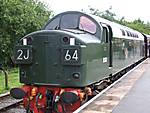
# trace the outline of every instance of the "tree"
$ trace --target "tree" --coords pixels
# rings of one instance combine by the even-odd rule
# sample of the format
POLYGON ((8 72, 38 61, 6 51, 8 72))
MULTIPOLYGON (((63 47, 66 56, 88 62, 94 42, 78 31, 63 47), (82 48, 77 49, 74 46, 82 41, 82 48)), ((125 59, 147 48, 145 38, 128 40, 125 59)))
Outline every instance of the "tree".
POLYGON ((138 19, 131 22, 127 22, 126 20, 125 25, 127 26, 138 31, 142 33, 149 34, 150 34, 150 26, 147 22, 147 24, 143 23, 145 22, 140 19, 138 19))
POLYGON ((111 5, 110 8, 102 12, 97 9, 91 8, 89 8, 91 14, 98 16, 99 16, 108 20, 112 21, 116 21, 115 16, 117 15, 111 11, 112 9, 111 5))
POLYGON ((14 45, 16 44, 16 40, 17 41, 25 35, 31 32, 41 29, 41 28, 45 23, 52 15, 53 14, 51 10, 50 11, 46 10, 46 8, 44 4, 36 0, 1 0, 0 3, 0 11, 1 9, 0 16, 0 26, 1 24, 0 31, 0 62, 6 64, 9 60, 13 51, 14 45))

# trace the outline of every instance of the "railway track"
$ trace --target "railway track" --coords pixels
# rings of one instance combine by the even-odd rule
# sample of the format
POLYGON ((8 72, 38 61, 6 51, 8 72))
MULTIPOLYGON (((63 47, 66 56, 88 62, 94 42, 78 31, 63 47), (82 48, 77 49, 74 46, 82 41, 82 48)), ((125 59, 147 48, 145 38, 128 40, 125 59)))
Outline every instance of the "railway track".
POLYGON ((8 110, 18 106, 22 103, 22 98, 21 100, 17 100, 11 97, 9 93, 4 94, 0 95, 0 113, 5 111, 6 112, 8 110))
MULTIPOLYGON (((142 65, 141 67, 139 66, 143 63, 140 64, 125 74, 120 78, 109 86, 103 90, 98 94, 91 99, 80 107, 75 111, 72 113, 112 113, 113 108, 114 108, 127 93, 132 87, 133 85, 139 78, 141 76, 145 69, 142 65), (130 75, 131 73, 131 76, 127 76, 130 75), (138 68, 138 70, 135 69, 138 68), (137 71, 134 71, 135 70, 137 71)), ((145 64, 149 61, 144 61, 144 65, 145 64)))

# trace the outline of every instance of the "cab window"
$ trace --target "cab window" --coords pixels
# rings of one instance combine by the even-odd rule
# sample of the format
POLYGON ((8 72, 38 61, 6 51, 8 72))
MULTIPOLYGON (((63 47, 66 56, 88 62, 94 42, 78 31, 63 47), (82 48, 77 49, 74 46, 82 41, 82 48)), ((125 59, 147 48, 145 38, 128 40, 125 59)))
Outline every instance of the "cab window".
POLYGON ((74 14, 65 14, 67 15, 63 15, 61 18, 60 27, 62 29, 66 29, 70 28, 75 29, 78 27, 78 15, 74 14))
POLYGON ((88 18, 84 16, 81 16, 80 19, 79 25, 79 29, 86 31, 90 33, 95 34, 96 32, 96 25, 93 21, 88 18))
POLYGON ((47 30, 57 29, 59 26, 59 24, 60 18, 56 18, 50 22, 45 28, 47 30))
POLYGON ((83 15, 73 14, 69 14, 71 13, 67 14, 61 15, 51 21, 50 22, 48 25, 47 24, 45 28, 46 30, 61 29, 77 29, 88 32, 92 34, 95 34, 97 31, 97 27, 96 23, 95 23, 88 17, 83 15))

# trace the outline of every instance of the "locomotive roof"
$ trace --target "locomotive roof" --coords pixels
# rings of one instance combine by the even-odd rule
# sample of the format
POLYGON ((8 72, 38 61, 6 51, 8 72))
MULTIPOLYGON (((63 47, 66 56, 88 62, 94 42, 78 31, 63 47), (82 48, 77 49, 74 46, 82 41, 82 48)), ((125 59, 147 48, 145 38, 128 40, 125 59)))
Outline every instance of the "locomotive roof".
POLYGON ((147 35, 146 33, 147 38, 149 38, 150 40, 150 35, 147 35))
MULTIPOLYGON (((139 40, 144 40, 144 35, 143 37, 142 33, 139 32, 130 28, 114 22, 112 22, 103 18, 93 15, 89 14, 81 13, 83 12, 73 11, 66 11, 68 12, 61 13, 57 15, 46 24, 45 28, 46 30, 46 28, 52 20, 58 17, 62 17, 63 15, 72 14, 78 15, 82 16, 82 15, 87 17, 88 18, 92 21, 96 21, 95 22, 96 25, 105 24, 109 25, 112 29, 113 35, 113 37, 122 38, 128 39, 139 40)), ((99 35, 98 33, 95 35, 99 35)), ((100 33, 100 28, 99 31, 100 33)))
POLYGON ((113 22, 112 22, 108 20, 94 15, 89 15, 94 18, 97 22, 106 24, 111 26, 113 34, 113 37, 124 38, 129 39, 144 40, 144 36, 139 32, 130 28, 126 26, 124 26, 120 24, 113 22))

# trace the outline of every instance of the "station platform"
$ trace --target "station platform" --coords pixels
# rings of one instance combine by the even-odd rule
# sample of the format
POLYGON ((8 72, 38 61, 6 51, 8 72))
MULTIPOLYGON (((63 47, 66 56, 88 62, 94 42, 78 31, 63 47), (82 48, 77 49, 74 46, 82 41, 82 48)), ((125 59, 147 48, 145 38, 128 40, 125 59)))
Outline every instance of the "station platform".
POLYGON ((150 113, 150 59, 147 59, 147 66, 148 66, 146 70, 145 70, 143 74, 137 82, 135 83, 131 89, 124 97, 119 103, 117 106, 116 105, 112 111, 112 113, 150 113))
POLYGON ((124 78, 122 79, 116 84, 104 93, 89 104, 86 107, 79 111, 79 113, 150 113, 150 58, 148 58, 129 72, 129 74, 128 72, 124 78))

